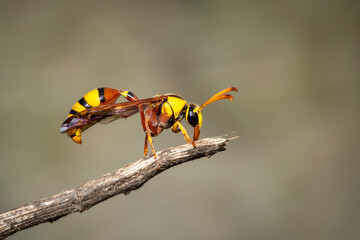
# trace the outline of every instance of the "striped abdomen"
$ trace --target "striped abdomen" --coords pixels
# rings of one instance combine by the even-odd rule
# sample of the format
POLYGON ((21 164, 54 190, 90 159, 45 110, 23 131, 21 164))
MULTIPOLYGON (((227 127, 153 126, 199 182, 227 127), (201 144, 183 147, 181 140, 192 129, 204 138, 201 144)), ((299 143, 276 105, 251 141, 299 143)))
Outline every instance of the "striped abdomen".
POLYGON ((72 140, 79 144, 83 143, 82 142, 81 136, 81 132, 92 126, 94 123, 90 125, 86 125, 81 128, 68 129, 68 125, 72 118, 88 108, 95 107, 102 105, 112 104, 116 102, 122 91, 110 88, 97 88, 87 93, 78 101, 73 105, 71 109, 67 118, 63 124, 60 130, 63 133, 67 132, 67 135, 72 138, 72 140))

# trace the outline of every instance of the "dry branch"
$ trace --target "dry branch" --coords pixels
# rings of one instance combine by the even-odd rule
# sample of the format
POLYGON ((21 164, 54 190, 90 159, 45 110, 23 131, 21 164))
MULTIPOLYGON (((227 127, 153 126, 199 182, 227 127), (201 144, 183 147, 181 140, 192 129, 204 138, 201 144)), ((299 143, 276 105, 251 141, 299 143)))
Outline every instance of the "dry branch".
POLYGON ((151 178, 165 170, 182 163, 206 156, 209 157, 217 152, 226 150, 227 143, 230 139, 223 137, 212 137, 203 139, 196 142, 198 148, 193 148, 191 144, 187 144, 161 151, 157 153, 158 159, 157 158, 158 166, 154 157, 144 158, 115 171, 104 175, 98 179, 90 181, 74 189, 62 192, 56 195, 32 202, 10 211, 0 214, 0 240, 14 233, 33 226, 46 222, 52 222, 71 213, 78 212, 82 212, 103 201, 109 198, 122 193, 127 194, 139 188, 151 178))

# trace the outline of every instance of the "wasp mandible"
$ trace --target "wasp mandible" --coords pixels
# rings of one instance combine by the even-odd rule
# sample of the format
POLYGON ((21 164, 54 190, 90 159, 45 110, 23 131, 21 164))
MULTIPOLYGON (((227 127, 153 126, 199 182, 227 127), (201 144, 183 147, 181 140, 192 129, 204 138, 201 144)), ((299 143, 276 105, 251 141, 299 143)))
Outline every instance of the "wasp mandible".
POLYGON ((148 141, 156 158, 156 153, 152 142, 152 138, 158 135, 165 129, 171 128, 174 133, 182 132, 186 141, 196 147, 195 141, 199 139, 203 118, 201 112, 203 108, 209 104, 222 99, 226 99, 233 100, 233 97, 227 93, 231 91, 239 91, 234 87, 229 87, 219 92, 206 101, 200 106, 188 102, 179 95, 171 93, 160 95, 145 99, 139 99, 134 93, 110 88, 97 88, 87 93, 78 101, 73 105, 67 118, 60 127, 60 133, 66 133, 74 141, 79 144, 82 144, 81 133, 98 122, 105 124, 120 118, 126 118, 138 113, 140 113, 142 127, 145 132, 145 136, 144 155, 146 156, 148 152, 148 141), (184 118, 195 129, 192 140, 183 125, 179 122, 184 118), (120 96, 124 97, 130 102, 115 103, 120 96))

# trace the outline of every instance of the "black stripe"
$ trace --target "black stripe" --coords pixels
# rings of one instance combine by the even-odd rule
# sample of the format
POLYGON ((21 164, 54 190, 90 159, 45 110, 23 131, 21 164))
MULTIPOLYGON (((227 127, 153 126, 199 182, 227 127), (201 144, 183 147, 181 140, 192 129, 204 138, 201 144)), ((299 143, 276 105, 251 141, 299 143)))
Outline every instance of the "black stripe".
POLYGON ((78 102, 84 107, 86 108, 90 108, 92 106, 88 104, 84 98, 83 96, 78 102))
POLYGON ((170 107, 172 111, 172 116, 170 120, 168 121, 171 121, 172 125, 174 122, 173 121, 175 117, 174 115, 174 111, 172 107, 169 102, 167 102, 170 107))
POLYGON ((106 98, 105 100, 104 92, 104 88, 98 88, 98 90, 100 102, 101 103, 105 102, 106 98))
POLYGON ((132 99, 134 96, 135 95, 131 92, 129 90, 127 95, 131 97, 132 99))
POLYGON ((74 114, 72 115, 78 114, 78 112, 72 109, 71 109, 69 113, 70 114, 74 114))

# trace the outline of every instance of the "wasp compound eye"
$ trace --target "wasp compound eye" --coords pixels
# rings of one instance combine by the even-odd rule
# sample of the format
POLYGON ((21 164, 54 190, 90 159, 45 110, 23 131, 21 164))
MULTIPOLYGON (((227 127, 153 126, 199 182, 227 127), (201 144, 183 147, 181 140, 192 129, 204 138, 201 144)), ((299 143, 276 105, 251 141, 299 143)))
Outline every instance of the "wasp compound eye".
POLYGON ((190 105, 187 112, 186 117, 187 122, 193 127, 196 127, 194 126, 198 125, 199 121, 198 112, 194 110, 196 109, 197 111, 197 106, 193 105, 190 105))

